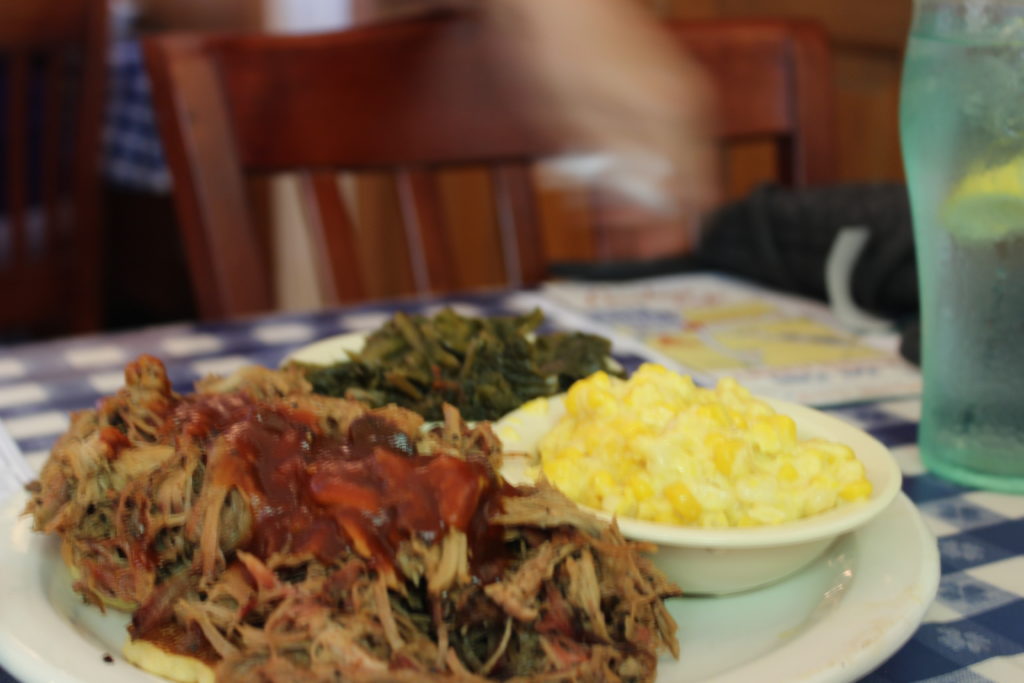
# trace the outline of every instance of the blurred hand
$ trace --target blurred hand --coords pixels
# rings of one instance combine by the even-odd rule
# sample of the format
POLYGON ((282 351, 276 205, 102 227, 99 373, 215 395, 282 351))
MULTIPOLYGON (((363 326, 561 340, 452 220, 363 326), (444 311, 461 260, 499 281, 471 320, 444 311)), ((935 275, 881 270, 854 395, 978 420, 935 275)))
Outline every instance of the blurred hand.
POLYGON ((599 260, 645 260, 669 257, 692 251, 698 241, 703 211, 676 210, 671 215, 623 197, 614 191, 598 188, 589 193, 588 215, 593 242, 593 256, 599 260))
POLYGON ((492 35, 491 40, 505 60, 506 71, 521 82, 523 102, 535 120, 557 143, 578 154, 544 166, 543 181, 577 190, 584 186, 592 187, 589 204, 600 258, 649 258, 682 252, 695 244, 699 219, 717 197, 717 178, 711 90, 701 70, 642 7, 637 0, 375 0, 376 19, 406 17, 441 8, 479 12, 492 35))
POLYGON ((711 92, 702 72, 642 8, 631 0, 483 0, 510 68, 519 69, 536 119, 570 148, 603 154, 595 178, 601 187, 602 229, 623 231, 612 240, 643 255, 672 246, 681 247, 692 238, 692 218, 710 207, 717 191, 711 92))

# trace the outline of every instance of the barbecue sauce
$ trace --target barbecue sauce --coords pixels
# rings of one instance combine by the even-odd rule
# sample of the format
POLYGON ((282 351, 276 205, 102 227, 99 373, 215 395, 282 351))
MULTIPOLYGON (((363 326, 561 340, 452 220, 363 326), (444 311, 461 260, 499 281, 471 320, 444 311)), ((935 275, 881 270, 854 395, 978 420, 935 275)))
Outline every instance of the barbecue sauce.
MULTIPOLYGON (((417 536, 427 543, 439 542, 450 528, 465 532, 476 580, 491 581, 505 565, 502 529, 489 523, 489 518, 500 510, 500 497, 517 494, 482 460, 465 460, 447 455, 417 455, 412 435, 405 434, 383 416, 369 412, 353 420, 345 438, 323 434, 313 414, 281 405, 257 402, 237 394, 193 395, 181 400, 167 429, 179 438, 201 443, 206 453, 206 485, 238 490, 249 504, 251 525, 237 548, 264 559, 276 553, 310 554, 327 564, 353 550, 378 569, 394 568, 397 549, 403 540, 417 536)), ((163 621, 132 633, 172 651, 205 659, 208 655, 189 633, 171 639, 163 621)))
POLYGON ((252 515, 252 528, 240 548, 265 559, 276 552, 311 553, 326 564, 352 548, 375 565, 392 566, 399 543, 415 534, 428 543, 439 541, 450 527, 468 534, 471 554, 493 555, 494 535, 486 519, 499 509, 501 496, 516 493, 499 479, 485 462, 444 455, 418 455, 412 435, 403 432, 384 416, 371 411, 353 420, 344 438, 324 434, 310 412, 254 401, 237 393, 187 396, 176 408, 171 429, 183 437, 205 443, 208 484, 238 489, 248 502, 252 515))
POLYGON ((375 565, 393 567, 398 545, 415 534, 427 542, 439 540, 450 527, 465 532, 482 500, 495 494, 494 478, 485 464, 445 455, 416 456, 410 438, 373 413, 354 420, 346 440, 328 437, 284 411, 264 409, 232 425, 225 437, 231 451, 231 462, 211 464, 215 484, 237 487, 248 498, 253 517, 252 532, 243 549, 265 558, 277 552, 310 553, 326 564, 351 548, 375 565))

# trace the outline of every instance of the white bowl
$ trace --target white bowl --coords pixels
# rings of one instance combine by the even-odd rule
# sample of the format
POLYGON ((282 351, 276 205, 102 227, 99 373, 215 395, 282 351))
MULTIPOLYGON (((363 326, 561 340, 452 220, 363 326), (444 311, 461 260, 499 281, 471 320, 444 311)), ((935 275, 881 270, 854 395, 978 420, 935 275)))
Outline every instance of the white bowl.
MULTIPOLYGON (((627 538, 655 543, 659 548, 653 557, 655 564, 688 594, 726 594, 752 589, 780 580, 809 564, 840 536, 865 524, 889 506, 901 488, 902 477, 898 466, 886 447, 871 436, 843 421, 810 408, 782 401, 761 398, 777 411, 794 419, 800 438, 823 438, 850 446, 864 465, 874 491, 868 500, 844 505, 811 517, 771 526, 714 529, 669 525, 629 518, 618 518, 619 528, 627 538)), ((565 414, 563 396, 547 399, 547 410, 536 404, 514 411, 497 422, 495 428, 503 443, 506 453, 525 452, 529 457, 506 456, 502 474, 513 484, 532 483, 526 473, 529 460, 535 458, 538 440, 565 414)), ((599 518, 612 519, 608 513, 592 510, 599 518)))

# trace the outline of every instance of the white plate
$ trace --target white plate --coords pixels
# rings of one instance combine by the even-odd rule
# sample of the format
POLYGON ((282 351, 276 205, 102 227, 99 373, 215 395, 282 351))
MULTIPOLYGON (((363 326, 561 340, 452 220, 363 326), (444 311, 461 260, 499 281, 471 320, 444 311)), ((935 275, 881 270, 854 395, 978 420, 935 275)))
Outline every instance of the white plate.
POLYGON ((281 365, 291 361, 316 365, 329 365, 350 360, 348 352, 357 352, 361 351, 369 334, 368 332, 354 332, 328 337, 302 347, 287 355, 281 365))
MULTIPOLYGON (((888 509, 867 525, 841 539, 804 570, 767 588, 726 597, 677 599, 669 605, 680 626, 681 660, 662 660, 657 681, 679 683, 687 681, 742 682, 852 681, 870 671, 896 651, 912 635, 937 589, 939 566, 936 545, 910 501, 901 494, 888 509)), ((74 594, 54 540, 31 532, 29 519, 17 517, 26 500, 20 494, 0 509, 0 664, 25 683, 133 683, 162 680, 139 671, 119 657, 127 617, 112 612, 104 615, 74 594), (113 664, 103 662, 104 653, 113 656, 113 664)))

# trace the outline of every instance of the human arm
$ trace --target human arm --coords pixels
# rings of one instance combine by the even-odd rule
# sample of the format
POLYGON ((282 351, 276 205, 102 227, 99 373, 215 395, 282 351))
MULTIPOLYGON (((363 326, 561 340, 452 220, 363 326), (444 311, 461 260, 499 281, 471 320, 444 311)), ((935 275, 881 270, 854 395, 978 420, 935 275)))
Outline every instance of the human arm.
POLYGON ((429 10, 456 9, 474 11, 487 30, 507 69, 523 87, 520 100, 535 122, 563 147, 580 154, 554 166, 556 179, 569 185, 597 186, 597 228, 605 230, 603 242, 612 245, 606 255, 620 258, 658 256, 688 248, 695 238, 695 223, 716 197, 717 175, 711 90, 702 71, 637 0, 374 0, 378 18, 407 18, 429 10))

